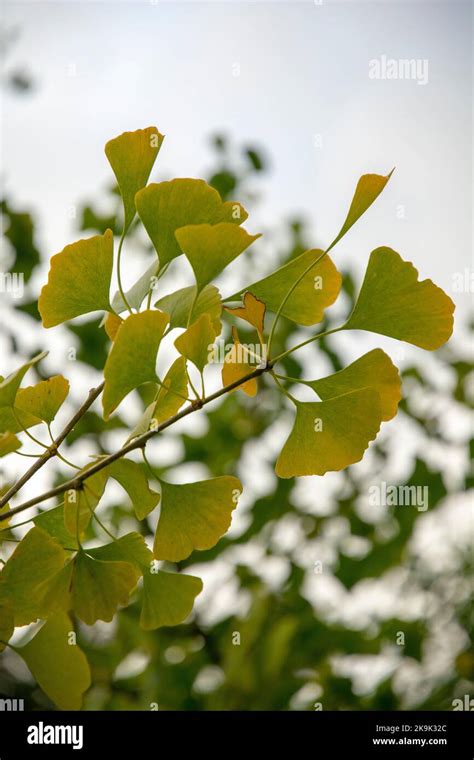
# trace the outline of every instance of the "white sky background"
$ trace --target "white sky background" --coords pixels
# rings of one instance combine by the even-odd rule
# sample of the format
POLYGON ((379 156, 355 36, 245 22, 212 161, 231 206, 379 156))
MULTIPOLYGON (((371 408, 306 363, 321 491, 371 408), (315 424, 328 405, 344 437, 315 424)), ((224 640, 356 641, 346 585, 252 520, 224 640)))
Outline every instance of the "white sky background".
MULTIPOLYGON (((37 214, 40 249, 49 257, 80 236, 70 215, 71 205, 101 197, 113 178, 102 148, 107 140, 121 132, 155 124, 167 136, 151 179, 205 175, 212 159, 207 137, 219 130, 237 141, 261 145, 271 159, 271 171, 261 182, 262 202, 251 212, 246 227, 252 232, 275 226, 295 213, 305 215, 310 225, 310 244, 327 245, 341 226, 359 175, 368 172, 386 173, 395 165, 396 172, 378 202, 332 252, 336 265, 350 265, 362 277, 370 251, 381 244, 391 246, 450 294, 457 304, 457 335, 467 317, 470 294, 453 292, 453 274, 472 266, 472 5, 454 2, 347 2, 175 2, 19 2, 3 4, 3 25, 20 27, 21 35, 8 60, 9 66, 26 64, 37 83, 37 90, 25 98, 5 93, 1 113, 2 180, 9 199, 37 214), (369 60, 381 57, 428 60, 428 83, 423 86, 412 80, 380 81, 369 79, 369 60)), ((71 381, 74 398, 80 400, 97 377, 83 366, 65 366, 61 327, 46 332, 50 370, 63 372, 71 381)), ((429 363, 429 356, 422 351, 359 333, 339 336, 351 360, 376 345, 387 348, 398 364, 412 354, 429 363)), ((19 363, 0 346, 3 375, 19 363)), ((136 419, 138 405, 131 398, 124 406, 126 418, 136 419)), ((47 280, 47 261, 32 283, 38 289, 47 280)), ((20 340, 30 340, 26 320, 17 328, 20 340)), ((38 475, 35 489, 49 481, 43 472, 38 475)), ((271 247, 262 249, 271 272, 271 247)), ((205 430, 204 419, 190 423, 197 430, 205 430)), ((123 279, 132 285, 131 268, 123 279)), ((132 265, 130 251, 125 250, 125 261, 132 265)), ((23 460, 15 463, 22 472, 23 460)))

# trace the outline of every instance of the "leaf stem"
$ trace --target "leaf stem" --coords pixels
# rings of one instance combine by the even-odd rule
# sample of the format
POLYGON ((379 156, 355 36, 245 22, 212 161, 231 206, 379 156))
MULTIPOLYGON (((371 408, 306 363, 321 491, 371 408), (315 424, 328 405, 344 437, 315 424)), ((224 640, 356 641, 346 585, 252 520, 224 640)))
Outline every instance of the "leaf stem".
POLYGON ((128 228, 124 227, 119 243, 117 257, 117 278, 119 291, 124 302, 130 314, 134 313, 128 301, 123 288, 121 276, 121 259, 122 249, 125 238, 128 228))

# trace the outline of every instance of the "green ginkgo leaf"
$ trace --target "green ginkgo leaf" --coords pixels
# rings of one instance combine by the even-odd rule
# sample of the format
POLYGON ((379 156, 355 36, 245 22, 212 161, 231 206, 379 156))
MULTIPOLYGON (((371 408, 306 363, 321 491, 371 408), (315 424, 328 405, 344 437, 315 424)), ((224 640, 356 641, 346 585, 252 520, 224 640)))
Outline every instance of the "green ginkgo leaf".
POLYGON ((202 314, 207 313, 210 315, 216 334, 219 334, 221 330, 220 320, 222 312, 222 308, 221 297, 218 289, 213 285, 208 285, 196 296, 196 286, 192 286, 180 289, 162 298, 156 302, 155 306, 170 315, 170 327, 175 328, 180 327, 184 328, 194 323, 202 314), (188 316, 192 307, 192 313, 191 317, 188 316))
POLYGON ((359 180, 345 221, 336 237, 331 244, 326 250, 329 251, 349 230, 373 203, 383 190, 390 178, 394 170, 392 170, 387 176, 372 174, 362 175, 359 180))
MULTIPOLYGON (((108 470, 104 468, 85 480, 82 490, 70 490, 65 493, 64 508, 64 522, 66 529, 72 536, 77 537, 78 530, 80 535, 85 531, 92 517, 93 512, 97 506, 104 492, 108 476, 108 470)), ((78 472, 78 474, 86 472, 92 465, 88 465, 78 472)))
POLYGON ((438 287, 430 280, 419 281, 417 269, 409 262, 403 260, 398 253, 389 248, 381 247, 372 251, 361 290, 353 311, 343 329, 358 329, 377 333, 410 343, 428 350, 435 350, 444 344, 450 337, 453 329, 453 316, 455 305, 445 292, 438 287))
POLYGON ((381 411, 383 420, 390 420, 396 415, 398 404, 401 398, 401 379, 397 368, 386 353, 380 349, 374 349, 361 357, 339 372, 313 381, 305 381, 319 396, 323 401, 362 388, 371 388, 378 392, 380 399, 381 411))
POLYGON ((239 225, 248 217, 247 212, 239 203, 223 202, 218 192, 202 180, 196 179, 180 178, 150 185, 138 193, 136 198, 137 210, 158 254, 161 267, 182 253, 175 236, 176 230, 187 225, 227 222, 239 225))
POLYGON ((83 694, 90 687, 91 680, 90 669, 85 655, 77 645, 71 635, 74 631, 71 621, 67 614, 58 614, 47 621, 31 641, 16 651, 24 660, 40 687, 56 706, 63 710, 77 710, 81 709, 83 694))
MULTIPOLYGON (((14 406, 19 387, 23 378, 30 368, 40 361, 46 356, 48 352, 43 351, 24 364, 19 368, 5 378, 2 378, 0 384, 0 408, 5 407, 13 408, 14 406)), ((18 432, 12 430, 9 432, 18 432)))
POLYGON ((0 603, 0 652, 2 652, 13 634, 14 630, 14 618, 12 610, 8 605, 0 603))
POLYGON ((15 625, 20 626, 28 624, 46 616, 48 611, 43 602, 44 596, 49 584, 57 574, 63 568, 66 556, 61 545, 39 527, 34 527, 24 537, 8 560, 0 574, 0 603, 7 604, 13 610, 15 625))
POLYGON ((190 225, 176 230, 175 236, 183 252, 190 262, 195 274, 198 291, 200 291, 224 270, 230 263, 247 249, 261 234, 251 235, 244 229, 231 223, 224 223, 214 225, 206 224, 190 225))
POLYGON ((161 481, 162 496, 160 516, 155 536, 153 554, 157 559, 178 562, 188 557, 194 549, 203 550, 213 547, 230 526, 232 512, 236 507, 243 486, 236 477, 223 476, 204 481, 177 485, 161 481))
POLYGON ((9 432, 0 433, 0 458, 1 458, 21 448, 22 444, 15 434, 9 432))
POLYGON ((62 251, 51 258, 48 282, 42 289, 38 302, 38 307, 44 327, 49 328, 81 315, 100 310, 110 311, 109 292, 113 266, 113 235, 111 230, 107 230, 104 234, 81 240, 65 247, 62 251))
POLYGON ((156 127, 152 127, 124 133, 106 143, 105 152, 116 177, 124 205, 124 230, 128 229, 135 215, 135 196, 146 184, 165 136, 160 134, 156 127))
POLYGON ((154 572, 152 568, 143 575, 143 599, 140 620, 141 627, 146 630, 153 630, 163 626, 176 626, 185 620, 191 612, 194 604, 195 597, 202 591, 203 586, 201 578, 184 574, 170 573, 162 571, 154 572))
POLYGON ((66 399, 69 392, 69 383, 62 375, 57 375, 26 388, 20 389, 15 402, 15 406, 23 411, 48 423, 52 423, 59 409, 66 399))
POLYGON ((115 479, 123 488, 126 491, 132 502, 136 516, 139 520, 143 520, 156 506, 160 499, 160 495, 149 487, 148 480, 141 465, 134 461, 123 458, 121 458, 111 464, 108 468, 111 477, 115 479))
POLYGON ((187 399, 188 389, 188 382, 186 370, 186 361, 185 357, 179 357, 172 365, 166 375, 159 390, 156 402, 154 406, 152 417, 158 424, 168 419, 177 413, 187 399))
POLYGON ((121 324, 113 344, 104 369, 105 385, 102 399, 104 415, 104 419, 108 419, 110 415, 129 392, 146 382, 156 381, 156 362, 159 345, 168 321, 168 315, 156 310, 147 310, 140 313, 131 315, 121 324))
POLYGON ((296 402, 296 417, 293 428, 278 458, 275 469, 278 476, 282 478, 310 475, 322 475, 329 471, 339 471, 361 459, 370 441, 376 437, 382 420, 382 415, 379 395, 374 389, 364 388, 320 402, 296 402))
POLYGON ((136 532, 131 532, 116 540, 97 548, 87 550, 88 555, 96 559, 104 561, 113 561, 126 562, 134 565, 140 574, 148 570, 153 559, 153 554, 147 546, 142 535, 136 532))
POLYGON ((155 259, 153 262, 130 289, 125 293, 127 304, 125 302, 120 292, 116 292, 112 300, 112 307, 115 312, 120 313, 128 309, 127 303, 131 307, 139 310, 144 299, 147 294, 153 287, 156 283, 156 278, 159 268, 159 264, 155 259))
POLYGON ((215 331, 209 314, 205 313, 175 340, 174 344, 179 353, 194 364, 201 373, 207 364, 208 364, 215 340, 215 331))
MULTIPOLYGON (((337 298, 341 287, 342 278, 329 256, 325 256, 319 262, 312 267, 302 279, 286 302, 281 313, 285 317, 303 326, 309 326, 319 323, 323 318, 325 309, 332 305, 337 298)), ((315 249, 306 251, 268 276, 246 287, 225 301, 234 301, 247 291, 251 293, 266 305, 267 310, 277 312, 291 286, 303 273, 307 269, 323 255, 323 251, 315 249)))
POLYGON ((42 529, 57 541, 62 546, 71 549, 78 549, 76 538, 67 529, 65 523, 65 506, 62 504, 52 509, 48 509, 41 512, 33 518, 34 524, 42 529))
POLYGON ((127 605, 131 593, 137 582, 140 574, 134 565, 128 562, 118 561, 105 561, 93 558, 81 550, 76 556, 72 592, 74 610, 80 619, 90 626, 98 620, 111 621, 119 606, 127 605))
MULTIPOLYGON (((34 426, 42 423, 41 419, 25 412, 15 407, 10 407, 4 406, 0 408, 0 434, 8 432, 15 434, 34 426)), ((21 390, 17 393, 21 393, 21 390)))

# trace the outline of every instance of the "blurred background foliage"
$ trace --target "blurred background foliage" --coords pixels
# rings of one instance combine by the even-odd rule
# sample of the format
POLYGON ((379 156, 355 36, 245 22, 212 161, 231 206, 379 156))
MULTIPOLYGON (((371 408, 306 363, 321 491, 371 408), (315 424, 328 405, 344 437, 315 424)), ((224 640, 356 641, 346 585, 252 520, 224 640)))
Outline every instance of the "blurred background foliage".
MULTIPOLYGON (((390 481, 391 468, 401 444, 399 422, 390 424, 372 447, 364 462, 332 477, 306 479, 309 484, 276 479, 271 470, 272 452, 265 461, 254 457, 271 442, 272 432, 287 413, 287 401, 265 381, 255 399, 233 392, 208 413, 205 434, 180 434, 181 448, 171 467, 152 462, 159 473, 169 479, 180 465, 196 463, 211 475, 239 474, 245 484, 249 470, 262 487, 249 488, 231 531, 210 551, 196 552, 176 567, 202 576, 209 590, 186 625, 149 632, 139 629, 139 597, 110 624, 78 625, 79 641, 91 664, 93 686, 86 696, 85 710, 277 710, 298 709, 353 710, 452 709, 452 700, 473 692, 474 658, 470 636, 472 629, 472 555, 469 550, 468 492, 472 487, 467 450, 458 472, 433 466, 428 444, 439 446, 447 463, 452 452, 466 449, 444 421, 447 413, 466 417, 472 404, 472 367, 454 341, 436 354, 433 364, 404 364, 404 396, 398 418, 420 444, 413 451, 405 479, 390 481), (369 485, 382 480, 429 487, 430 504, 427 513, 412 507, 367 507, 369 485)), ((225 199, 238 199, 246 205, 258 204, 258 175, 267 171, 270 159, 257 145, 234 146, 224 134, 212 137, 213 160, 207 179, 225 199)), ((27 284, 42 260, 35 235, 35 218, 4 196, 0 206, 7 249, 7 265, 11 272, 25 272, 26 296, 11 307, 36 324, 39 348, 42 342, 35 293, 27 284)), ((12 653, 0 660, 0 695, 24 699, 26 709, 54 708, 19 665, 12 653)), ((268 233, 273 244, 272 269, 315 244, 306 240, 304 220, 296 217, 278 221, 268 233)), ((103 368, 109 343, 96 318, 65 327, 75 335, 78 360, 94 369, 103 368)), ((111 230, 120 233, 119 200, 114 186, 105 191, 108 213, 85 201, 76 217, 83 236, 111 230)), ((106 425, 99 414, 90 410, 67 439, 72 448, 80 437, 105 451, 110 430, 126 431, 126 424, 118 414, 106 425)), ((331 337, 314 345, 314 364, 335 372, 347 364, 331 337)), ((120 499, 106 508, 109 525, 134 528, 130 506, 120 499)), ((300 328, 281 319, 275 338, 275 353, 279 353, 300 328)), ((284 361, 284 373, 292 377, 311 376, 295 354, 284 361)), ((350 270, 345 272, 343 283, 345 311, 349 311, 356 290, 350 270)), ((0 325, 14 353, 18 347, 14 316, 0 325)), ((252 264, 244 264, 243 281, 255 279, 252 264)), ((132 231, 132 244, 150 249, 144 239, 132 231)), ((154 525, 144 522, 139 525, 144 535, 152 535, 154 525)), ((146 387, 140 392, 146 404, 146 387)))

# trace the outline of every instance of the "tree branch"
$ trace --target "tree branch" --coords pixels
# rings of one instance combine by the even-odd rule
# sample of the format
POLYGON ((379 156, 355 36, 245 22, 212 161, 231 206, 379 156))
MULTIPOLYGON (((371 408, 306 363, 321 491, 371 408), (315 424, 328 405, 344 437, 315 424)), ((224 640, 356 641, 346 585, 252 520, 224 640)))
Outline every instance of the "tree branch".
MULTIPOLYGON (((65 439, 102 391, 105 383, 103 382, 98 386, 90 390, 88 396, 82 405, 77 411, 63 430, 46 450, 35 462, 10 488, 0 499, 0 509, 7 504, 11 497, 17 493, 31 478, 34 474, 46 464, 49 460, 55 456, 59 447, 65 439)), ((10 516, 12 511, 6 513, 10 516)))
MULTIPOLYGON (((0 522, 10 518, 46 500, 70 490, 82 490, 84 482, 95 474, 132 451, 145 447, 148 440, 185 417, 247 382, 271 370, 278 359, 278 357, 257 369, 203 399, 197 399, 182 410, 155 428, 147 431, 113 453, 101 459, 81 474, 21 504, 5 513, 0 515, 0 522)), ((13 491, 16 492, 27 479, 25 474, 22 479, 23 483, 13 491)), ((98 396, 101 388, 93 390, 98 396)), ((69 431, 73 427, 70 422, 69 431)), ((78 413, 73 419, 78 419, 78 413)), ((37 471, 32 466, 31 470, 37 471)))

